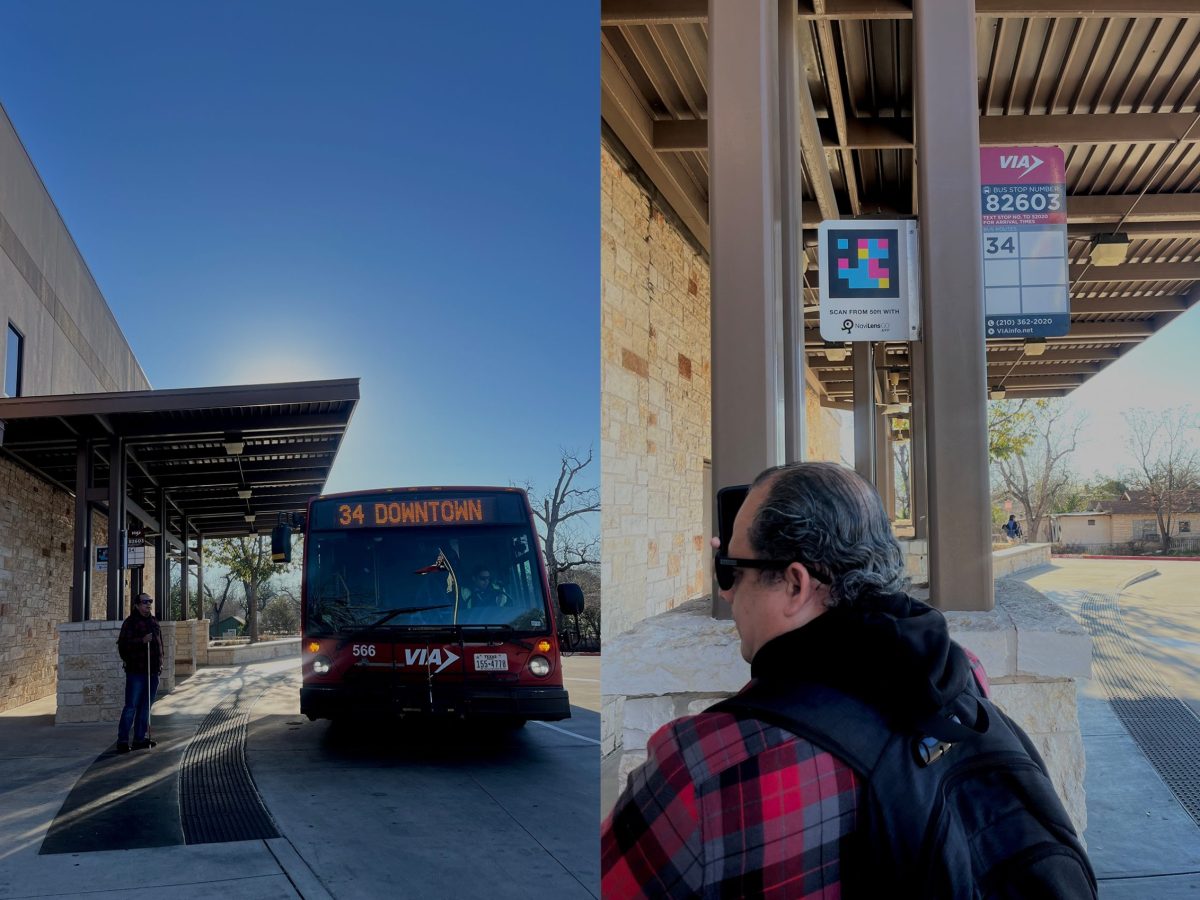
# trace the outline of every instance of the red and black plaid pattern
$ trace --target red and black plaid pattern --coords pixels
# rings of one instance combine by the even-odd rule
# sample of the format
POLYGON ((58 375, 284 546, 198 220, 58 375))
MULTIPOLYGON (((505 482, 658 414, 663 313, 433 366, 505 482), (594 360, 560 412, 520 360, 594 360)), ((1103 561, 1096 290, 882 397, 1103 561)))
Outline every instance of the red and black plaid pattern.
MULTIPOLYGON (((630 775, 629 782, 601 831, 602 896, 607 900, 644 897, 705 897, 837 898, 841 896, 840 861, 843 841, 855 831, 859 783, 854 771, 837 757, 776 726, 723 713, 704 713, 672 721, 656 732, 648 744, 648 761, 630 775)), ((977 657, 967 651, 970 666, 985 695, 990 694, 987 676, 977 657)))
POLYGON ((655 734, 648 745, 648 761, 630 776, 629 784, 601 831, 602 895, 606 898, 649 897, 729 897, 824 898, 840 896, 839 845, 854 831, 858 781, 850 768, 832 755, 778 727, 721 713, 706 713, 670 722, 655 734))

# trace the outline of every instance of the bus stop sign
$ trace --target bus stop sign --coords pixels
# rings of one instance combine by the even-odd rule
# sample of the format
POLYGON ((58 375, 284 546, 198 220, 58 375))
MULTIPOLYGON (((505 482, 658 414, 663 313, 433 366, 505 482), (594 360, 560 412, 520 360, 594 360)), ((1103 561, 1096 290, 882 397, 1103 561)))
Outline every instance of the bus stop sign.
POLYGON ((1064 151, 1056 147, 984 147, 980 149, 984 281, 986 332, 988 338, 1054 337, 1067 334, 1070 324, 1064 151))

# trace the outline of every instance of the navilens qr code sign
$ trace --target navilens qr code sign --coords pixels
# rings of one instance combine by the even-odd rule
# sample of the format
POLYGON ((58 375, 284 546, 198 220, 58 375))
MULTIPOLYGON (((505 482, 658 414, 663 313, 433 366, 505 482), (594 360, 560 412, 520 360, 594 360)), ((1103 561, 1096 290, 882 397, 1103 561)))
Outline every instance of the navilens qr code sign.
POLYGON ((821 337, 828 341, 911 341, 920 339, 917 275, 917 223, 913 220, 888 220, 861 219, 823 221, 818 228, 820 278, 819 291, 821 337))
POLYGON ((1056 147, 986 147, 980 149, 984 280, 986 331, 987 338, 1048 337, 1065 335, 1070 327, 1064 151, 1056 147))

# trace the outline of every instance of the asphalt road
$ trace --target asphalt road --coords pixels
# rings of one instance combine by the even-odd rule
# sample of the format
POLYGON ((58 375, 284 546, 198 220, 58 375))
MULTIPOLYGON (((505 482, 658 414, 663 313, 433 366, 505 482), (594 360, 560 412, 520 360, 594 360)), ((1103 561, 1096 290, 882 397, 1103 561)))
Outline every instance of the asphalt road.
POLYGON ((557 723, 530 723, 523 729, 508 734, 481 727, 450 725, 436 728, 372 724, 350 727, 323 721, 311 722, 299 715, 299 676, 275 687, 256 704, 247 739, 247 758, 258 790, 282 834, 334 898, 398 897, 525 898, 531 893, 559 898, 599 897, 598 825, 599 787, 599 657, 574 657, 565 661, 566 684, 573 701, 573 718, 557 723))

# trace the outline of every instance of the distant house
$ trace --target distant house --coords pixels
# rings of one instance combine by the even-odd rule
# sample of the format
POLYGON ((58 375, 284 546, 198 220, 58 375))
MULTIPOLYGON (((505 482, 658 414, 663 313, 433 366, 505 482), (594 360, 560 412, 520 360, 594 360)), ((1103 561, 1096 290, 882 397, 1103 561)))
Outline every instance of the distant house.
MULTIPOLYGON (((1115 545, 1139 542, 1156 543, 1160 541, 1159 524, 1147 491, 1128 491, 1118 499, 1094 501, 1088 511, 1073 513, 1063 513, 1052 516, 1053 539, 1058 543, 1080 545, 1115 545)), ((1172 516, 1171 536, 1175 544, 1200 543, 1200 491, 1187 494, 1172 516)))
POLYGON ((246 621, 243 617, 234 615, 225 617, 210 626, 210 639, 218 639, 233 636, 241 636, 244 632, 246 621))

